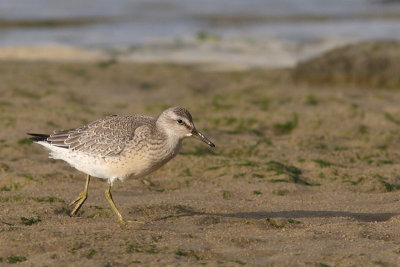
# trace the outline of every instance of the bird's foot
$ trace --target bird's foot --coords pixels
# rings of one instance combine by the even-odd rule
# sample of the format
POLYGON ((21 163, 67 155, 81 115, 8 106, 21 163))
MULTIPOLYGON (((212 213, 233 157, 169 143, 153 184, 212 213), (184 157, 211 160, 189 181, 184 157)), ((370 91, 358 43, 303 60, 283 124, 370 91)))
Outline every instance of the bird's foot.
POLYGON ((84 192, 81 192, 76 199, 74 199, 71 203, 70 201, 69 206, 73 206, 74 205, 83 199, 86 200, 87 196, 88 195, 84 192))
POLYGON ((71 206, 75 205, 74 209, 71 211, 70 216, 75 216, 78 211, 81 207, 87 198, 87 192, 84 191, 79 194, 77 198, 70 203, 69 206, 71 206))

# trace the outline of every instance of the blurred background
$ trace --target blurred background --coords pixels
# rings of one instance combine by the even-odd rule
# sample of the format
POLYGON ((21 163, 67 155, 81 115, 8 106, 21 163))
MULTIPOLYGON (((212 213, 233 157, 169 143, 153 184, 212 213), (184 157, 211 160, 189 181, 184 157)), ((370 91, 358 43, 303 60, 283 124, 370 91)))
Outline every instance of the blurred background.
POLYGON ((400 245, 400 39, 400 1, 356 0, 23 0, 0 0, 0 265, 21 262, 34 266, 123 266, 137 264, 144 266, 291 266, 295 263, 300 266, 399 266, 400 245), (50 133, 56 130, 75 128, 110 114, 143 114, 156 116, 171 105, 189 108, 197 127, 217 145, 213 150, 194 140, 186 140, 179 156, 155 173, 141 179, 129 179, 113 187, 118 208, 127 218, 149 222, 144 225, 113 227, 114 215, 104 197, 105 181, 91 181, 88 203, 80 210, 78 218, 70 218, 68 204, 82 190, 85 176, 63 162, 50 160, 42 147, 32 143, 26 133, 50 133))
POLYGON ((378 0, 256 0, 249 1, 241 0, 198 1, 194 0, 54 0, 26 0, 4 1, 0 2, 0 58, 43 56, 47 58, 56 57, 64 53, 65 57, 80 57, 80 54, 66 49, 71 47, 89 49, 101 54, 112 55, 128 60, 145 62, 160 61, 191 63, 211 62, 234 67, 291 67, 301 60, 307 59, 338 46, 365 40, 377 40, 400 39, 400 1, 378 0), (41 52, 40 47, 52 48, 41 52), (33 47, 37 50, 30 50, 26 47, 33 47))

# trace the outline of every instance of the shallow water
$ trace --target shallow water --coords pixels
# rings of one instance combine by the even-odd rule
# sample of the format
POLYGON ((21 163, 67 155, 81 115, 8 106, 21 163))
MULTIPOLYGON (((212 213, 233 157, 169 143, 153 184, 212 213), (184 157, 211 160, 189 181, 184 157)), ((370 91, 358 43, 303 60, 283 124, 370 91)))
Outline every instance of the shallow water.
POLYGON ((12 26, 0 27, 0 46, 29 46, 62 45, 111 50, 126 51, 130 58, 148 61, 157 60, 173 60, 177 58, 186 61, 203 61, 195 54, 203 52, 227 63, 244 62, 257 62, 252 65, 278 66, 290 66, 303 59, 316 55, 333 47, 361 40, 392 39, 400 39, 400 1, 346 0, 329 1, 321 0, 255 0, 251 1, 239 0, 202 1, 184 0, 147 1, 143 0, 76 0, 72 1, 54 0, 0 1, 0 17, 2 21, 13 21, 12 26), (29 27, 21 22, 30 21, 29 27), (263 60, 257 60, 257 56, 264 56, 263 60), (130 55, 133 47, 136 55, 130 55), (237 44, 232 51, 232 43, 237 44), (238 55, 241 59, 231 59, 238 55))

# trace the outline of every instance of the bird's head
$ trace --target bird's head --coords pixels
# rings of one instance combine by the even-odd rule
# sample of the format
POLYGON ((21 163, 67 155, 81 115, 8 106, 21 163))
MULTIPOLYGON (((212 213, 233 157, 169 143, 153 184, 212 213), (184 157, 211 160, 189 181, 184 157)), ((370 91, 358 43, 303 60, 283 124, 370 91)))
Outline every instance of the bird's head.
POLYGON ((157 120, 157 124, 166 132, 168 136, 172 137, 176 137, 180 139, 184 139, 184 138, 192 136, 204 142, 210 146, 215 148, 215 145, 207 138, 195 128, 192 118, 191 114, 185 109, 181 107, 174 107, 166 110, 161 114, 157 120))

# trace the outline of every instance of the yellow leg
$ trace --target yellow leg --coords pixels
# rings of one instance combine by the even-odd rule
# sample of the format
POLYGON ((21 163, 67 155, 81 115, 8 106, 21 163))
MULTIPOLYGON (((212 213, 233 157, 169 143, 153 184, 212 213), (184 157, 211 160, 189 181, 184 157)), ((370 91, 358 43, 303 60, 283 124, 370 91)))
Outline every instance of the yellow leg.
POLYGON ((117 216, 118 218, 118 222, 125 222, 122 216, 116 207, 114 202, 112 198, 111 191, 111 184, 109 184, 107 190, 106 188, 105 194, 106 198, 111 206, 111 207, 117 216))
POLYGON ((76 204, 73 210, 71 211, 70 216, 72 216, 76 215, 76 214, 83 204, 87 198, 88 194, 88 188, 90 180, 90 175, 87 175, 86 183, 85 186, 84 191, 79 194, 78 197, 69 204, 71 206, 75 204, 76 202, 76 204))

